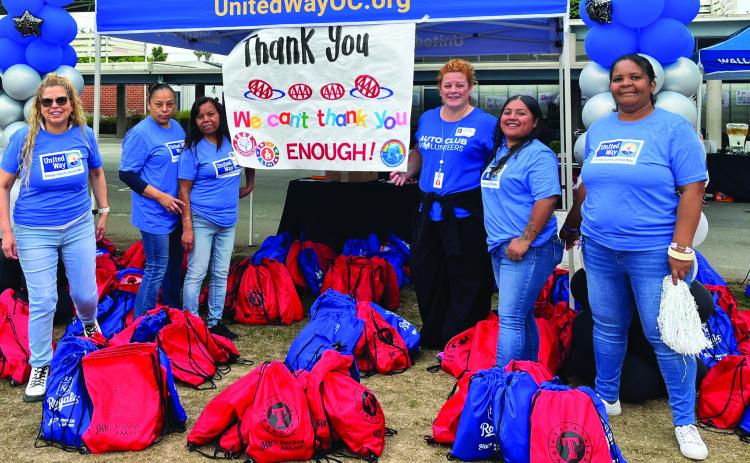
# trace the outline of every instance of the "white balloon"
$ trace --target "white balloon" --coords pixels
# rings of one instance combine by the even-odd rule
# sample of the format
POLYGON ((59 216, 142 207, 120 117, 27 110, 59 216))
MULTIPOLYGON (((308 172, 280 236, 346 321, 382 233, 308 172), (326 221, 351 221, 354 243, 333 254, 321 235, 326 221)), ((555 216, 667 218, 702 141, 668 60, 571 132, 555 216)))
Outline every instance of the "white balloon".
POLYGON ((30 113, 34 103, 35 99, 35 98, 32 97, 27 100, 23 107, 23 116, 26 121, 28 121, 30 113))
POLYGON ((5 128, 14 122, 21 120, 23 116, 23 104, 4 93, 0 93, 0 128, 5 128))
POLYGON ((9 212, 11 224, 14 224, 14 219, 13 214, 15 203, 19 195, 21 186, 21 179, 16 179, 11 189, 10 196, 10 208, 9 212))
POLYGON ((701 212, 700 220, 695 233, 692 245, 693 248, 700 246, 705 240, 708 234, 709 228, 707 218, 703 212, 701 212))
POLYGON ((665 82, 663 90, 674 91, 682 94, 690 98, 695 95, 702 81, 702 76, 699 68, 693 61, 685 57, 681 57, 674 63, 668 66, 664 69, 665 75, 665 82))
POLYGON ((672 91, 663 91, 656 95, 656 102, 655 106, 679 115, 695 126, 697 122, 697 109, 694 101, 680 93, 672 91))
POLYGON ((29 125, 24 121, 18 121, 10 124, 4 130, 2 135, 2 139, 0 139, 0 147, 6 147, 12 135, 18 130, 29 125))
POLYGON ((600 93, 609 91, 609 71, 600 65, 592 61, 583 68, 579 76, 578 80, 582 95, 588 98, 600 93))
POLYGON ((65 65, 61 65, 56 69, 53 72, 57 74, 70 80, 73 86, 78 91, 79 98, 84 88, 84 80, 82 76, 78 70, 70 66, 65 65))
POLYGON ((595 95, 588 100, 585 105, 582 112, 582 122, 587 129, 596 121, 613 113, 616 109, 616 104, 610 92, 604 92, 595 95))
POLYGON ((586 131, 579 136, 574 145, 574 158, 577 163, 582 164, 585 158, 585 146, 587 134, 586 131))
POLYGON ((34 95, 35 92, 41 81, 39 73, 31 67, 25 64, 16 64, 7 69, 3 77, 3 87, 5 92, 14 99, 24 101, 34 95))
POLYGON ((692 280, 695 280, 697 276, 698 272, 698 259, 694 260, 692 268, 692 280))
POLYGON ((659 62, 659 61, 649 55, 643 54, 638 54, 642 57, 646 58, 651 64, 654 70, 655 75, 656 87, 654 91, 655 94, 661 91, 663 87, 665 80, 665 72, 663 66, 659 62))

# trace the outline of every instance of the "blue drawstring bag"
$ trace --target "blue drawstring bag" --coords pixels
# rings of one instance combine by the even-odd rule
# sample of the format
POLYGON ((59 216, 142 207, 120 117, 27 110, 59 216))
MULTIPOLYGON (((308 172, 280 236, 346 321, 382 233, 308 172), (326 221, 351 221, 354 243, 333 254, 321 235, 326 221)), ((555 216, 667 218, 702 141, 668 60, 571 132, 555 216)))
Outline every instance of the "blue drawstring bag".
MULTIPOLYGON (((125 325, 125 320, 129 311, 134 308, 136 294, 125 291, 116 290, 111 294, 104 297, 97 307, 97 319, 102 333, 105 338, 109 338, 123 329, 125 325)), ((64 336, 83 336, 83 325, 76 316, 66 328, 64 336)))
POLYGON ((342 312, 338 312, 311 320, 300 332, 290 346, 285 361, 292 371, 303 369, 310 371, 327 349, 334 349, 345 355, 354 355, 354 350, 364 328, 364 321, 352 315, 342 312))
POLYGON ((380 244, 379 240, 375 234, 370 234, 367 239, 350 239, 346 241, 343 248, 342 255, 366 257, 369 258, 378 255, 380 248, 380 244))
POLYGON ((352 316, 356 316, 356 300, 351 296, 329 288, 314 301, 310 309, 310 316, 311 320, 326 316, 332 313, 336 314, 343 312, 352 316))
POLYGON ((82 358, 89 353, 98 350, 97 346, 87 339, 73 336, 65 336, 60 340, 50 365, 50 375, 47 381, 47 388, 42 408, 43 415, 40 430, 40 437, 46 441, 60 446, 65 449, 79 449, 83 448, 82 437, 89 426, 93 410, 93 405, 86 388, 82 365, 82 358))
POLYGON ((401 336, 411 356, 412 356, 419 352, 420 338, 420 334, 414 325, 404 318, 394 312, 387 310, 372 302, 370 304, 373 309, 380 314, 386 322, 396 329, 401 336))
POLYGON ((408 263, 410 256, 410 245, 393 234, 390 234, 387 243, 381 249, 378 255, 392 265, 396 273, 399 288, 405 284, 409 283, 409 279, 404 273, 403 268, 408 263))
POLYGON ((709 318, 702 326, 704 333, 712 346, 702 351, 699 356, 709 370, 720 360, 729 355, 740 355, 731 321, 728 315, 715 303, 714 313, 709 318))
POLYGON ((750 444, 750 406, 748 406, 743 414, 737 429, 737 433, 739 434, 742 441, 750 444))
POLYGON ((469 385, 468 395, 458 423, 455 439, 451 452, 452 457, 465 461, 492 460, 498 458, 498 439, 494 424, 494 413, 502 412, 493 408, 494 397, 497 389, 505 380, 506 373, 497 367, 485 370, 481 370, 472 376, 469 385))
POLYGON ((522 371, 507 372, 503 383, 498 387, 493 400, 493 412, 494 424, 498 436, 500 451, 505 463, 528 463, 530 459, 530 420, 532 399, 539 387, 534 379, 529 373, 522 371))
POLYGON ((274 259, 280 262, 285 262, 292 241, 291 238, 287 232, 283 232, 279 234, 267 237, 251 258, 253 265, 259 266, 263 258, 269 258, 274 259))
POLYGON ((561 274, 556 280, 553 287, 551 296, 553 305, 562 302, 569 302, 569 274, 561 274))
POLYGON ((320 267, 317 255, 313 248, 304 248, 299 251, 298 262, 303 277, 309 289, 314 293, 320 293, 325 275, 324 271, 320 267))
POLYGON ((702 254, 698 250, 694 250, 696 256, 696 260, 694 265, 698 265, 697 273, 695 279, 704 285, 723 286, 727 286, 726 282, 711 266, 702 254))
POLYGON ((154 342, 159 331, 170 322, 166 311, 160 311, 156 313, 144 316, 144 317, 134 331, 130 341, 131 343, 142 342, 154 342))
POLYGON ((186 428, 187 415, 180 401, 174 382, 170 361, 164 351, 159 347, 157 349, 159 356, 159 362, 166 377, 167 391, 168 395, 167 404, 167 409, 166 432, 184 432, 186 428))

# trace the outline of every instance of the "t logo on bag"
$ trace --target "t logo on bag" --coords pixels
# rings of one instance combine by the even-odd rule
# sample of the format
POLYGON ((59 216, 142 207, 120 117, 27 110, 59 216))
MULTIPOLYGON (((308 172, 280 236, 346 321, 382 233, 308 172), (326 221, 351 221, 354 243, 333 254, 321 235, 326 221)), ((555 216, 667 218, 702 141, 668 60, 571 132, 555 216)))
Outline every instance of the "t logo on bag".
POLYGON ((369 417, 375 417, 377 413, 377 407, 378 405, 377 400, 373 394, 369 391, 365 391, 362 395, 362 410, 365 415, 369 417))
POLYGON ((550 435, 548 443, 549 447, 549 455, 552 461, 558 463, 587 463, 591 462, 591 442, 583 428, 573 423, 563 423, 562 425, 554 429, 550 435))
POLYGON ((281 437, 285 437, 294 433, 299 423, 298 418, 295 413, 291 410, 287 404, 283 402, 279 396, 274 396, 266 402, 266 410, 265 417, 261 422, 270 433, 281 437))

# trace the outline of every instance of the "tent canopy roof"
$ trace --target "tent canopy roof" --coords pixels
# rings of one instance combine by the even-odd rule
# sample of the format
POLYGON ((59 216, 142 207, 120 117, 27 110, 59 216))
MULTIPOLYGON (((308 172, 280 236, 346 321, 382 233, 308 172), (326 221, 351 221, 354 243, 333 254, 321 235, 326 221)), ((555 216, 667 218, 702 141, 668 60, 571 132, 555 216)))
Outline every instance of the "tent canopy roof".
POLYGON ((750 26, 747 26, 732 35, 724 41, 712 46, 700 50, 699 55, 700 61, 703 66, 706 79, 727 80, 745 80, 750 79, 750 26))

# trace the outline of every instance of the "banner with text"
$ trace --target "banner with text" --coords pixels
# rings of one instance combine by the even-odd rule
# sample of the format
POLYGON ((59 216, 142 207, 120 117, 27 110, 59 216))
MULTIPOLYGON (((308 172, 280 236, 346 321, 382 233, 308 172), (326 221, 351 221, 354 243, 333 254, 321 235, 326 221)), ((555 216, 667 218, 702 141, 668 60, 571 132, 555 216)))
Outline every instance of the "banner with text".
POLYGON ((268 29, 255 32, 239 43, 222 65, 227 116, 233 145, 239 164, 246 167, 266 169, 296 169, 354 171, 380 171, 405 170, 410 133, 410 116, 412 100, 415 24, 407 24, 268 29))

